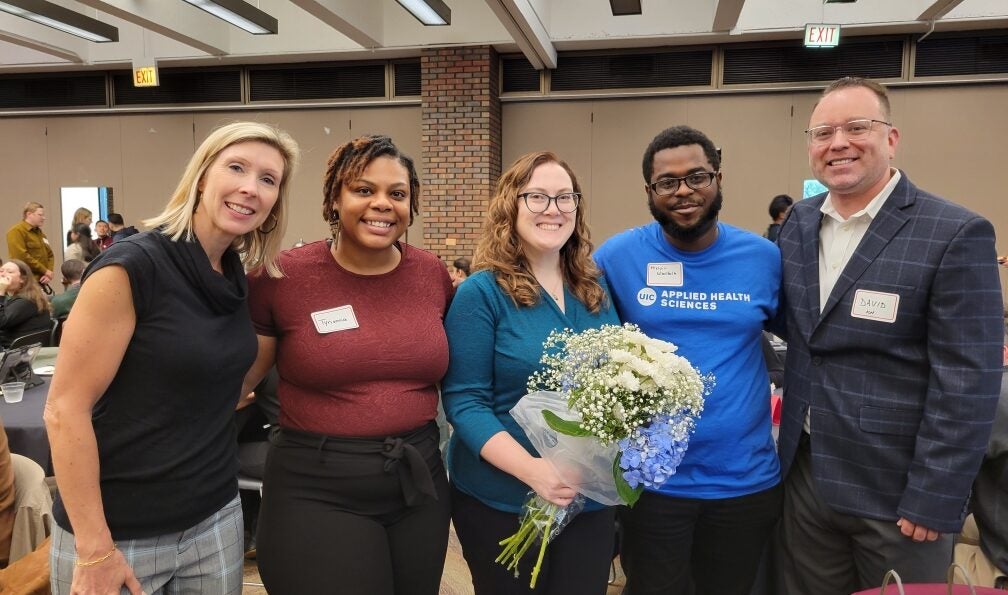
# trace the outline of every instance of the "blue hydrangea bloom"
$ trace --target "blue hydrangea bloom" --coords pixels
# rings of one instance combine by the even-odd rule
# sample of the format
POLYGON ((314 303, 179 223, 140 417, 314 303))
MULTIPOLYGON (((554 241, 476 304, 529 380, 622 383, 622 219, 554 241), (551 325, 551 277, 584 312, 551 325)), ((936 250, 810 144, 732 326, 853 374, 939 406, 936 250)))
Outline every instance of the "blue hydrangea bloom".
POLYGON ((641 485, 647 488, 658 488, 672 476, 681 462, 688 447, 689 437, 696 423, 692 417, 680 412, 672 415, 658 415, 648 426, 635 429, 631 435, 619 441, 620 457, 620 466, 623 471, 623 476, 631 487, 635 488, 641 485))

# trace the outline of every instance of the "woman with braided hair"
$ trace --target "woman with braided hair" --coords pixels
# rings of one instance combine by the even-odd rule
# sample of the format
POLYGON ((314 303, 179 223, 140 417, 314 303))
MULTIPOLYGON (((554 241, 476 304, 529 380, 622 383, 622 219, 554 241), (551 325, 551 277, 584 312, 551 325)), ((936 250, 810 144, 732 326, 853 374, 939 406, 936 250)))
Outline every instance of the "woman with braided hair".
POLYGON ((419 208, 419 180, 412 161, 385 136, 363 136, 340 146, 331 154, 323 180, 322 215, 333 231, 333 238, 285 251, 279 261, 284 277, 250 276, 250 308, 259 339, 259 356, 245 383, 250 389, 274 362, 279 373, 280 422, 264 470, 264 491, 257 534, 257 555, 261 576, 271 595, 335 592, 366 595, 434 595, 438 593, 447 545, 450 506, 446 476, 438 446, 437 385, 448 367, 448 346, 442 323, 453 289, 445 267, 436 256, 399 241, 419 208))

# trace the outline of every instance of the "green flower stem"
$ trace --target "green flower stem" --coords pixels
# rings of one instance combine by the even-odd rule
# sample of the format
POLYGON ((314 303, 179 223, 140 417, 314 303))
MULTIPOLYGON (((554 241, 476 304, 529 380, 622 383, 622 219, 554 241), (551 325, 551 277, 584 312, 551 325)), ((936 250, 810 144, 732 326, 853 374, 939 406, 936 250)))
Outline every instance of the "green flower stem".
POLYGON ((540 507, 530 506, 521 523, 517 532, 498 542, 504 548, 494 561, 505 566, 507 570, 513 570, 517 579, 518 575, 518 565, 520 561, 529 550, 537 541, 541 542, 536 563, 533 569, 530 587, 534 587, 539 574, 547 545, 549 541, 548 537, 559 509, 555 504, 543 503, 540 507))
POLYGON ((543 532, 543 537, 538 556, 537 561, 532 571, 530 584, 530 588, 534 589, 538 578, 546 548, 548 542, 547 537, 549 535, 553 520, 551 515, 543 532))

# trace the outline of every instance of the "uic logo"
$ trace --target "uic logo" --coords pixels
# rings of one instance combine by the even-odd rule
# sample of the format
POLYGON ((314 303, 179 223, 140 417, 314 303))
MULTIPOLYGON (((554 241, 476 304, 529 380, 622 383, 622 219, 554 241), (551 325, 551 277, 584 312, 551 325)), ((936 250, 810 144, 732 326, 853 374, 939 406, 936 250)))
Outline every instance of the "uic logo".
POLYGON ((644 306, 648 306, 652 305, 656 302, 657 296, 656 292, 649 287, 645 287, 637 293, 637 298, 639 303, 644 306))

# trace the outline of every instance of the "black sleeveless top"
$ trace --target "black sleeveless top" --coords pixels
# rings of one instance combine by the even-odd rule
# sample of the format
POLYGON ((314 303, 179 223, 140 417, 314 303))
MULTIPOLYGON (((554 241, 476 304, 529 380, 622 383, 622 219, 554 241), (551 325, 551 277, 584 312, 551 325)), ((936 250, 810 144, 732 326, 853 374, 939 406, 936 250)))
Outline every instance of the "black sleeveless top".
MULTIPOLYGON (((101 497, 113 539, 143 538, 185 530, 212 515, 237 495, 236 438, 233 419, 244 375, 256 357, 257 342, 246 305, 247 283, 238 255, 231 251, 223 255, 223 276, 213 270, 199 242, 173 241, 155 229, 118 241, 93 261, 85 273, 84 284, 93 272, 110 265, 122 266, 128 274, 137 321, 135 331, 113 381, 94 407, 92 418, 99 452, 101 497)), ((61 499, 54 504, 54 518, 64 530, 72 530, 61 499)))

